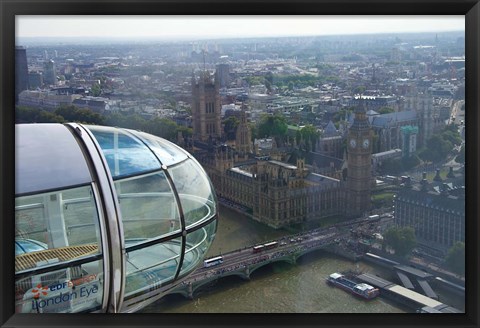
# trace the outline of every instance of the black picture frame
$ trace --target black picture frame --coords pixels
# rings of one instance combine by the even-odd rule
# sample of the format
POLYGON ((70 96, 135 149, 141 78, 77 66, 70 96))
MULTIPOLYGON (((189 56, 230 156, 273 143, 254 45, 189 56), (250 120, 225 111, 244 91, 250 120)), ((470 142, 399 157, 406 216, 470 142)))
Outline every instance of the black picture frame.
POLYGON ((1 79, 0 95, 1 105, 0 116, 1 174, 0 183, 1 189, 0 208, 2 216, 0 220, 1 241, 0 246, 1 261, 0 268, 0 323, 2 327, 68 326, 85 327, 129 326, 192 327, 231 326, 261 327, 265 326, 310 327, 383 327, 387 326, 436 327, 479 327, 479 298, 480 292, 478 283, 480 258, 478 238, 480 234, 478 222, 479 151, 478 152, 480 123, 478 113, 480 101, 479 70, 480 38, 480 5, 477 0, 357 0, 314 0, 284 1, 248 0, 242 1, 196 0, 104 0, 100 1, 80 0, 65 1, 47 0, 1 0, 1 79), (198 15, 239 14, 246 15, 338 15, 466 15, 466 101, 467 105, 466 136, 467 143, 466 161, 467 219, 466 240, 466 305, 465 314, 422 315, 416 314, 304 314, 285 314, 279 315, 257 314, 227 314, 181 315, 127 314, 103 315, 96 314, 30 315, 14 314, 14 281, 13 276, 14 214, 14 167, 15 163, 14 144, 14 83, 15 15, 142 15, 146 14, 179 15, 193 14, 198 15))

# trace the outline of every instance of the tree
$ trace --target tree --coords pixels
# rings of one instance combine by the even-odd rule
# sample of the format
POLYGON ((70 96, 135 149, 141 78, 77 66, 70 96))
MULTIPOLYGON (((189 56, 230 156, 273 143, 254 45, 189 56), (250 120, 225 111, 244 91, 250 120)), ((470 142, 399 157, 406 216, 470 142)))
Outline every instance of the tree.
POLYGON ((19 106, 15 110, 15 122, 18 123, 62 123, 65 121, 63 117, 42 109, 33 108, 29 107, 19 106))
POLYGON ((76 107, 72 105, 66 106, 61 106, 55 110, 54 114, 62 116, 67 122, 74 122, 92 124, 100 125, 104 124, 104 117, 100 114, 96 113, 91 110, 86 108, 82 109, 76 107))
POLYGON ((335 123, 339 123, 340 121, 344 120, 346 116, 350 116, 353 111, 353 108, 346 108, 340 110, 333 115, 332 120, 335 123))
POLYGON ((226 136, 228 140, 234 140, 236 137, 236 131, 239 124, 240 123, 238 119, 234 116, 229 116, 224 122, 224 131, 226 136))
POLYGON ((389 229, 385 233, 384 237, 385 239, 385 243, 395 250, 395 254, 399 256, 404 257, 408 255, 413 249, 416 245, 416 239, 414 229, 411 227, 394 227, 389 229))
POLYGON ((315 152, 315 148, 317 140, 320 134, 319 133, 316 128, 312 125, 307 125, 300 129, 297 133, 297 142, 301 142, 299 141, 302 140, 305 142, 307 152, 311 150, 315 152))
POLYGON ((354 87, 353 93, 356 94, 363 94, 365 92, 366 88, 365 86, 359 86, 355 88, 354 87))
POLYGON ((149 133, 172 141, 176 140, 179 131, 178 126, 176 123, 169 119, 157 117, 151 120, 138 120, 137 122, 140 126, 140 130, 142 130, 149 133))
POLYGON ((441 133, 441 137, 445 140, 455 145, 457 145, 461 144, 462 140, 458 132, 459 131, 452 131, 448 130, 441 133))
POLYGON ((419 157, 425 161, 438 162, 446 158, 449 152, 453 149, 453 145, 450 141, 446 140, 439 134, 436 134, 427 140, 427 147, 419 151, 419 157))
POLYGON ((272 115, 264 115, 261 119, 258 126, 258 136, 262 138, 265 137, 275 137, 277 144, 282 143, 285 138, 288 128, 286 120, 284 116, 280 114, 272 115))
POLYGON ((453 123, 444 127, 441 132, 435 134, 427 140, 427 147, 423 149, 419 150, 418 154, 421 159, 425 161, 438 162, 446 158, 451 151, 453 150, 453 146, 461 144, 462 140, 459 133, 458 134, 457 128, 453 123))
POLYGON ((96 97, 100 96, 102 91, 100 85, 96 83, 94 84, 93 84, 91 88, 92 96, 96 97))
POLYGON ((384 114, 393 113, 395 110, 393 108, 387 107, 383 107, 378 110, 379 115, 380 114, 384 114))
POLYGON ((449 269, 458 274, 464 276, 465 272, 465 244, 462 242, 456 242, 449 250, 446 257, 445 262, 449 269))

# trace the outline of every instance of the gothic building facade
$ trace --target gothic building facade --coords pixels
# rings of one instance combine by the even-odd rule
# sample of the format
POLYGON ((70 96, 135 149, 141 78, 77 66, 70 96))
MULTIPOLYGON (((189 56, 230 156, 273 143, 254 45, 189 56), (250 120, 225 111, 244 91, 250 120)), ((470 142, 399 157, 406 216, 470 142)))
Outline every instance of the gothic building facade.
POLYGON ((373 133, 366 115, 366 108, 361 105, 356 107, 354 120, 348 132, 347 143, 347 161, 348 165, 347 172, 347 202, 345 205, 347 209, 347 216, 352 217, 360 215, 369 210, 371 206, 371 191, 373 182, 372 169, 372 147, 373 133))
POLYGON ((428 182, 424 173, 422 181, 417 185, 405 187, 400 191, 395 199, 395 224, 402 227, 410 227, 414 228, 416 237, 418 243, 435 249, 446 255, 448 249, 457 242, 465 242, 465 193, 464 182, 461 177, 457 178, 451 178, 444 181, 438 181, 428 182))
POLYGON ((192 75, 192 101, 191 105, 192 111, 193 131, 194 139, 205 142, 212 139, 220 139, 222 134, 221 123, 221 105, 219 92, 220 84, 216 73, 212 76, 209 72, 205 71, 199 76, 192 75))
POLYGON ((208 151, 202 153, 203 156, 197 157, 210 177, 219 198, 238 208, 242 209, 254 219, 274 228, 280 228, 292 224, 321 219, 326 217, 343 214, 343 207, 345 195, 344 183, 337 179, 314 173, 307 169, 303 160, 298 160, 296 165, 266 158, 250 158, 240 157, 234 149, 225 146, 216 148, 213 155, 208 151))
MULTIPOLYGON (((280 228, 288 225, 326 218, 331 216, 360 215, 370 208, 370 193, 372 185, 371 155, 372 151, 372 134, 364 109, 357 110, 356 117, 348 134, 350 147, 348 151, 348 178, 320 173, 318 168, 308 167, 303 158, 298 157, 295 164, 287 163, 288 156, 281 156, 281 152, 276 147, 260 152, 260 147, 253 148, 250 129, 244 108, 236 132, 236 140, 229 145, 222 142, 211 142, 220 139, 219 129, 220 123, 219 108, 218 83, 207 74, 199 79, 195 78, 192 82, 192 111, 195 142, 190 150, 208 173, 220 201, 241 210, 256 220, 275 228, 280 228)), ((316 155, 328 157, 329 167, 341 173, 340 164, 331 161, 339 159, 321 154, 316 155)))

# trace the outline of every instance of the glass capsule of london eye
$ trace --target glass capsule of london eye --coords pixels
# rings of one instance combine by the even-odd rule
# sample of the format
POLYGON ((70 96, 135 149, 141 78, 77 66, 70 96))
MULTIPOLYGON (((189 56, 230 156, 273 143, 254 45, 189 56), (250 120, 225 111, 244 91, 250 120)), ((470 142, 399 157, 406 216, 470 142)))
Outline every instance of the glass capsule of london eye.
POLYGON ((215 236, 217 221, 217 201, 211 182, 202 167, 189 153, 169 141, 143 132, 119 128, 68 123, 64 124, 17 124, 15 130, 15 306, 18 313, 134 312, 158 299, 188 276, 201 263, 215 236))

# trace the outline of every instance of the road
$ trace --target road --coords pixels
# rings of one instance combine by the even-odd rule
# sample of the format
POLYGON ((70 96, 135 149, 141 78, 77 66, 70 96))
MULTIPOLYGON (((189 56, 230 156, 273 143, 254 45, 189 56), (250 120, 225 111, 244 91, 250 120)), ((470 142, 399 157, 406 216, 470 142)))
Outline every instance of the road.
POLYGON ((335 226, 327 229, 317 229, 306 233, 283 237, 277 240, 277 245, 273 248, 254 253, 253 246, 248 247, 224 254, 221 254, 224 263, 209 267, 200 267, 193 272, 185 282, 194 281, 200 279, 204 279, 222 272, 235 270, 241 268, 263 261, 285 255, 299 249, 306 249, 332 243, 332 242, 343 237, 348 233, 338 230, 335 226))
POLYGON ((461 122, 464 121, 465 117, 465 112, 466 111, 462 110, 462 106, 465 104, 465 100, 461 100, 454 103, 450 118, 449 119, 448 124, 454 123, 461 126, 461 122))

